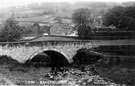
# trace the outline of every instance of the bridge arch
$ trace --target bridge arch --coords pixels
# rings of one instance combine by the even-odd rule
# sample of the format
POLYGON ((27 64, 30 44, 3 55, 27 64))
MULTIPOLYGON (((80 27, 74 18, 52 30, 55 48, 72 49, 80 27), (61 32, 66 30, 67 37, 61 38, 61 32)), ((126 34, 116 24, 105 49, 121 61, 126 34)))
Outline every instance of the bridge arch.
POLYGON ((70 63, 70 61, 67 55, 63 52, 57 49, 42 49, 38 51, 33 53, 29 58, 28 60, 30 61, 31 60, 35 58, 38 54, 43 53, 47 55, 51 58, 52 64, 58 66, 64 66, 70 63))

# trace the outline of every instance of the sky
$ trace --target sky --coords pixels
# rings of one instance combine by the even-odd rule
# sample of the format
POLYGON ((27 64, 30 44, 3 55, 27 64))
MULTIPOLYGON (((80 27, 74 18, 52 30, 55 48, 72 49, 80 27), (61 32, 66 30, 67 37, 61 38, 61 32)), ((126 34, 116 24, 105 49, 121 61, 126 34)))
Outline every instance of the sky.
POLYGON ((90 2, 95 1, 107 2, 111 1, 112 2, 122 2, 131 1, 135 1, 135 0, 0 0, 0 8, 5 7, 3 8, 14 6, 21 6, 33 3, 37 3, 46 2, 66 2, 73 3, 77 1, 80 2, 92 1, 90 2))

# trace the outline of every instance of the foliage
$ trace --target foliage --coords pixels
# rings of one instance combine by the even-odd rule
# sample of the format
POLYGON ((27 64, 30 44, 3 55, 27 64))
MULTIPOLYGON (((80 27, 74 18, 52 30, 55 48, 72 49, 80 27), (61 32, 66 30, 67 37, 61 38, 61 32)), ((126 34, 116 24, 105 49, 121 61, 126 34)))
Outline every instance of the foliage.
POLYGON ((40 33, 40 28, 39 23, 35 23, 33 26, 33 29, 36 31, 34 31, 36 35, 39 35, 40 33))
POLYGON ((80 24, 84 25, 88 23, 90 20, 90 14, 91 14, 89 10, 90 9, 83 8, 79 8, 81 9, 77 9, 73 14, 72 18, 74 23, 78 24, 76 25, 80 24))
POLYGON ((76 26, 78 33, 79 37, 88 37, 91 31, 90 23, 92 23, 91 14, 90 10, 86 8, 82 8, 78 9, 73 13, 72 18, 73 22, 77 25, 76 26))
POLYGON ((83 64, 87 65, 85 64, 89 65, 87 64, 93 64, 97 62, 98 62, 99 59, 102 59, 102 56, 98 55, 94 53, 91 53, 88 49, 82 48, 81 50, 80 48, 77 52, 77 53, 73 58, 74 64, 79 64, 79 65, 83 64))
POLYGON ((77 29, 79 37, 89 37, 91 34, 91 27, 90 26, 80 25, 80 27, 79 25, 77 29))
POLYGON ((118 6, 116 7, 115 7, 108 11, 103 17, 103 24, 107 26, 113 25, 114 26, 117 28, 121 29, 122 30, 135 30, 134 27, 135 29, 135 21, 134 23, 135 19, 135 6, 125 7, 118 6))
POLYGON ((123 7, 117 6, 119 7, 115 7, 110 10, 109 11, 109 12, 104 15, 103 20, 104 25, 108 26, 112 25, 112 24, 118 28, 119 27, 119 23, 121 15, 122 15, 123 7))
POLYGON ((1 30, 1 34, 0 38, 1 36, 1 41, 5 42, 9 42, 18 41, 21 37, 22 31, 20 27, 20 26, 17 25, 18 22, 12 18, 8 18, 4 23, 1 30))

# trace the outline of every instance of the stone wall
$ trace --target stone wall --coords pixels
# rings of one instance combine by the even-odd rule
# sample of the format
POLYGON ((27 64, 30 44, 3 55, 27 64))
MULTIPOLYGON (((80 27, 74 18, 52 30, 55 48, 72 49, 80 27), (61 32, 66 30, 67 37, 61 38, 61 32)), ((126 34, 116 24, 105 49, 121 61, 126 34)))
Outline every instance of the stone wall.
POLYGON ((92 47, 90 42, 85 42, 87 41, 81 42, 82 41, 74 42, 62 42, 58 41, 60 42, 35 42, 19 43, 13 43, 1 44, 0 47, 0 55, 6 55, 12 57, 14 59, 15 59, 20 62, 24 63, 26 60, 31 59, 36 55, 47 50, 53 50, 58 52, 62 54, 67 58, 70 63, 72 62, 72 58, 76 53, 76 51, 82 48, 90 48, 92 47))

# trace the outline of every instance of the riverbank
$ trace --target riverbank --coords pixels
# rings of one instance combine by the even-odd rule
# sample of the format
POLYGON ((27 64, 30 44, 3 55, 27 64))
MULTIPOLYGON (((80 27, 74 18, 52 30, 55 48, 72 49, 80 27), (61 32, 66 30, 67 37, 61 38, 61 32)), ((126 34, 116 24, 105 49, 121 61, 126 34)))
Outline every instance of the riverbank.
POLYGON ((108 78, 119 84, 134 85, 135 85, 135 46, 133 45, 118 45, 120 46, 116 45, 118 46, 100 46, 92 50, 94 51, 101 52, 99 53, 107 54, 107 56, 106 57, 101 59, 102 60, 95 65, 96 70, 100 76, 101 75, 103 77, 108 78))
MULTIPOLYGON (((99 75, 100 75, 105 78, 111 79, 113 81, 118 84, 119 84, 123 85, 121 84, 131 85, 135 85, 135 62, 134 64, 135 60, 133 57, 132 59, 130 59, 126 60, 121 63, 111 64, 113 63, 105 63, 105 60, 106 60, 108 59, 103 59, 104 61, 99 62, 99 63, 95 65, 95 68, 99 75)), ((114 59, 116 59, 115 57, 114 59)))
POLYGON ((89 70, 87 70, 91 68, 89 68, 83 72, 82 72, 80 68, 69 67, 65 67, 67 68, 67 71, 63 72, 57 72, 57 74, 51 74, 51 77, 47 75, 49 74, 50 76, 50 72, 51 68, 49 67, 41 67, 27 66, 24 64, 22 64, 9 57, 3 56, 1 56, 0 59, 0 70, 1 68, 0 74, 10 81, 11 82, 17 85, 49 85, 63 85, 61 86, 67 85, 78 86, 95 85, 111 85, 111 84, 115 85, 115 83, 109 81, 104 80, 101 76, 95 74, 89 70), (53 75, 53 78, 50 78, 52 77, 53 75))

